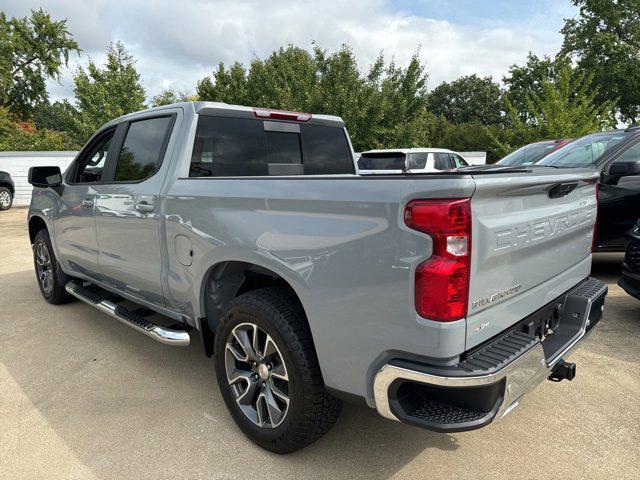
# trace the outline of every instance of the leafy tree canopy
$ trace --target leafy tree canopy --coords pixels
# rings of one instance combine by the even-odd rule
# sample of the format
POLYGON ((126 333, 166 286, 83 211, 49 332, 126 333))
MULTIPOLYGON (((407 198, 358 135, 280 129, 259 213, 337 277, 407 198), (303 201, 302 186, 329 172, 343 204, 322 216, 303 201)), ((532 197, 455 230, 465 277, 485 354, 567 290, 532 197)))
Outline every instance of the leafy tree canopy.
POLYGON ((503 82, 506 88, 506 97, 512 106, 519 114, 520 118, 524 121, 531 120, 528 105, 529 98, 532 94, 541 95, 543 82, 555 82, 557 78, 559 70, 566 66, 570 66, 570 61, 565 57, 559 57, 555 59, 545 56, 541 58, 530 52, 524 65, 512 65, 509 69, 509 74, 503 78, 503 82))
POLYGON ((162 92, 152 97, 151 102, 151 106, 154 107, 176 103, 182 102, 197 101, 198 99, 197 95, 191 95, 186 92, 180 92, 170 89, 164 89, 162 92))
POLYGON ((198 82, 197 93, 201 100, 221 101, 231 103, 318 113, 322 112, 340 116, 344 119, 356 150, 384 146, 416 146, 428 143, 426 124, 434 117, 426 112, 426 85, 427 75, 416 54, 406 69, 398 68, 392 63, 387 67, 381 54, 365 75, 361 75, 357 61, 350 47, 345 44, 336 52, 328 52, 315 45, 312 51, 289 45, 275 51, 266 59, 254 59, 248 68, 237 62, 228 67, 220 63, 211 77, 207 77, 198 82))
POLYGON ((434 89, 428 96, 428 106, 430 111, 436 115, 441 115, 451 122, 456 123, 478 123, 486 125, 500 124, 503 119, 502 92, 500 86, 489 77, 481 78, 474 74, 461 77, 449 83, 445 82, 434 89))
POLYGON ((622 121, 637 121, 640 116, 640 0, 571 0, 580 9, 577 18, 567 19, 561 32, 564 36, 562 52, 574 58, 580 71, 589 76, 593 75, 594 85, 599 87, 597 99, 601 102, 608 101, 616 102, 622 121))
POLYGON ((70 54, 81 51, 67 29, 66 20, 54 21, 43 9, 31 11, 31 17, 7 19, 6 14, 0 10, 0 106, 4 107, 16 118, 30 118, 35 104, 47 100, 48 96, 45 81, 49 78, 58 79, 63 66, 67 66, 70 54))
POLYGON ((74 76, 77 114, 75 128, 78 138, 86 140, 96 130, 105 123, 120 116, 145 108, 145 92, 140 81, 140 76, 135 67, 135 60, 126 50, 121 42, 109 44, 106 63, 102 69, 90 60, 86 69, 79 68, 74 76))

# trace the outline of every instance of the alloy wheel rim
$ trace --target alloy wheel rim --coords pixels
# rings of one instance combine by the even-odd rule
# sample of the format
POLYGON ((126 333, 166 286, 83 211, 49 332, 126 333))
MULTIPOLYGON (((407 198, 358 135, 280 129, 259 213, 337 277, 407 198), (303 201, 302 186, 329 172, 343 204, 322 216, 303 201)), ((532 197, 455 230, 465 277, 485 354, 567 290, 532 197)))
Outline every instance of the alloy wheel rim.
POLYGON ((53 274, 51 266, 51 258, 47 247, 42 242, 38 242, 36 249, 36 261, 38 278, 44 292, 48 295, 53 289, 53 274))
POLYGON ((9 206, 11 201, 11 199, 9 193, 5 191, 1 192, 0 193, 0 205, 4 208, 9 206))
POLYGON ((225 351, 225 365, 227 380, 233 395, 240 409, 246 417, 259 427, 268 428, 275 428, 281 424, 286 417, 290 403, 289 380, 287 369, 282 354, 272 337, 254 323, 242 323, 234 328, 227 339, 225 351))

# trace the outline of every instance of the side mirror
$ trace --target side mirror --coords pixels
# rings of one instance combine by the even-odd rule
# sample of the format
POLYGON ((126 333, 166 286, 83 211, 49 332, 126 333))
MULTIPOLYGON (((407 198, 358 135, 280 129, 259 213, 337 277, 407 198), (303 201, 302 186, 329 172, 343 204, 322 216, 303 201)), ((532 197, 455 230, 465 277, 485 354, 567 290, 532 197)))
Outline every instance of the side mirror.
POLYGON ((609 175, 623 176, 640 175, 640 160, 633 162, 614 162, 609 169, 609 175))
POLYGON ((62 184, 62 175, 59 167, 55 166, 40 166, 38 167, 30 167, 28 173, 28 182, 35 187, 45 188, 58 186, 62 184))

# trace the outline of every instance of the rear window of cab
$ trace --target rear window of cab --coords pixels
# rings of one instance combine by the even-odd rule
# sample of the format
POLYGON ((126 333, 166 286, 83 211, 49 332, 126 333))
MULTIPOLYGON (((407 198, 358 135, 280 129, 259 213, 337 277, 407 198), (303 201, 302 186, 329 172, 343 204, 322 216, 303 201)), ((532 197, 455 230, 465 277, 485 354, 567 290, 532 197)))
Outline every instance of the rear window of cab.
POLYGON ((355 174, 355 170, 351 150, 344 129, 339 127, 311 124, 269 121, 257 119, 205 116, 201 115, 198 120, 189 174, 190 177, 266 176, 285 171, 306 175, 355 174))

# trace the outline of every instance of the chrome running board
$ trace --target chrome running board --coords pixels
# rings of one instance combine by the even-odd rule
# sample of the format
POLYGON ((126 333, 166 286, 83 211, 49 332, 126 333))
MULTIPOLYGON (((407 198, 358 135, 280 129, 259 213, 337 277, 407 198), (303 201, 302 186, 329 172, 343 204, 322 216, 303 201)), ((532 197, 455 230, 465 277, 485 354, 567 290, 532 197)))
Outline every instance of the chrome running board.
POLYGON ((152 322, 143 316, 131 311, 124 307, 117 305, 86 289, 78 283, 71 281, 65 287, 66 291, 73 296, 118 320, 122 323, 155 340, 164 344, 176 346, 188 346, 190 343, 190 337, 187 331, 181 330, 176 330, 160 326, 152 322))

